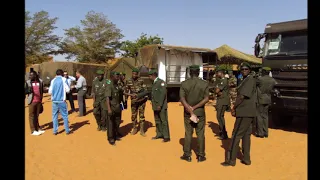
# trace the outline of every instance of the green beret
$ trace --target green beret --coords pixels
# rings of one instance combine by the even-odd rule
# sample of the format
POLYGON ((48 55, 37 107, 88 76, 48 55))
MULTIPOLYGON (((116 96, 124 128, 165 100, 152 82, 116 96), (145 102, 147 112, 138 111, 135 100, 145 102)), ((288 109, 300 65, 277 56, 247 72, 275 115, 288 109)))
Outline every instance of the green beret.
POLYGON ((240 65, 240 68, 244 67, 248 67, 250 70, 251 68, 250 64, 246 62, 242 62, 240 65))
POLYGON ((191 69, 200 69, 200 66, 198 65, 192 65, 188 67, 191 69))
POLYGON ((102 70, 98 70, 97 69, 96 74, 100 75, 104 75, 104 71, 102 70))
POLYGON ((216 68, 217 73, 219 71, 225 72, 225 69, 224 68, 219 66, 219 67, 216 68))
POLYGON ((262 70, 269 71, 271 71, 271 68, 269 67, 262 67, 262 70))
POLYGON ((139 73, 139 69, 135 68, 131 71, 134 72, 139 73))
POLYGON ((158 71, 154 70, 151 70, 147 73, 150 75, 152 75, 158 71))
POLYGON ((117 72, 113 71, 112 73, 111 71, 111 75, 119 75, 119 72, 117 72))
POLYGON ((122 75, 126 75, 126 73, 125 72, 121 72, 118 74, 122 75))

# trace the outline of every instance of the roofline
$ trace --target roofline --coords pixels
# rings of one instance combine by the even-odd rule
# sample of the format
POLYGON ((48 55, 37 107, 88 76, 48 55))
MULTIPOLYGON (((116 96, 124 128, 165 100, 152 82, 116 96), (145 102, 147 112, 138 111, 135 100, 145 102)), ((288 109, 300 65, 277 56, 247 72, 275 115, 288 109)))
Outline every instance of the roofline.
POLYGON ((199 53, 215 53, 216 55, 216 52, 211 49, 207 48, 200 48, 196 47, 182 46, 171 45, 165 44, 167 45, 159 44, 154 44, 150 45, 147 45, 141 48, 153 46, 158 46, 156 47, 161 48, 166 50, 177 49, 177 50, 181 49, 188 50, 192 52, 199 53))
POLYGON ((308 20, 306 19, 302 19, 298 20, 288 21, 283 22, 273 23, 268 23, 265 27, 265 33, 278 33, 289 32, 296 31, 307 30, 308 28, 308 20))

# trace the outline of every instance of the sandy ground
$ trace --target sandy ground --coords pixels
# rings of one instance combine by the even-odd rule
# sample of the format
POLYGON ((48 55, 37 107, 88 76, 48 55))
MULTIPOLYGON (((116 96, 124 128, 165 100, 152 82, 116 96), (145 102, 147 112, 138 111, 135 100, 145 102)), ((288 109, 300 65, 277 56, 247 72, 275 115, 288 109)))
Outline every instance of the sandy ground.
MULTIPOLYGON (((270 129, 269 139, 260 139, 252 136, 251 156, 252 166, 244 166, 238 159, 236 167, 224 167, 219 164, 224 161, 225 150, 228 146, 228 140, 222 142, 214 137, 218 129, 215 109, 211 106, 206 107, 207 118, 206 133, 206 147, 207 161, 197 164, 195 154, 192 155, 193 161, 189 163, 178 158, 183 154, 182 147, 184 135, 183 115, 183 107, 177 103, 170 103, 168 108, 171 138, 171 142, 163 143, 159 140, 150 140, 155 134, 154 119, 150 103, 148 101, 145 115, 149 125, 146 133, 148 137, 143 137, 138 134, 133 136, 129 134, 114 146, 107 144, 106 133, 96 131, 96 123, 92 111, 92 99, 87 100, 87 111, 92 112, 84 117, 76 117, 76 113, 69 115, 70 126, 74 133, 68 136, 64 132, 56 136, 52 135, 51 110, 51 103, 46 96, 44 102, 44 113, 40 115, 40 124, 46 131, 42 136, 31 136, 27 118, 25 119, 26 125, 26 157, 26 180, 100 180, 107 179, 120 180, 143 179, 150 180, 164 179, 181 180, 197 179, 206 180, 231 180, 235 179, 258 180, 307 180, 307 134, 285 130, 270 129)), ((121 132, 126 135, 130 129, 130 110, 124 110, 121 127, 121 132)), ((234 120, 230 113, 226 113, 226 120, 227 130, 230 137, 233 128, 234 120)), ((59 130, 63 131, 62 121, 59 130)), ((26 117, 28 117, 27 106, 26 108, 26 117)))

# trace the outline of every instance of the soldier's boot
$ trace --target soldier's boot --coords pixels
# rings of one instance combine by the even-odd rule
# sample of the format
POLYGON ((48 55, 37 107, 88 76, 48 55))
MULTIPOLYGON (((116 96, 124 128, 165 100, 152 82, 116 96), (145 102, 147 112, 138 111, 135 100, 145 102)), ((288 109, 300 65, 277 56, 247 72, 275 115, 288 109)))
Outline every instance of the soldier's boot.
POLYGON ((144 126, 145 122, 143 121, 141 121, 140 124, 140 135, 144 137, 146 136, 145 132, 144 131, 144 126))
POLYGON ((132 122, 133 126, 131 131, 131 135, 135 135, 136 134, 138 130, 137 129, 137 122, 135 121, 132 122))

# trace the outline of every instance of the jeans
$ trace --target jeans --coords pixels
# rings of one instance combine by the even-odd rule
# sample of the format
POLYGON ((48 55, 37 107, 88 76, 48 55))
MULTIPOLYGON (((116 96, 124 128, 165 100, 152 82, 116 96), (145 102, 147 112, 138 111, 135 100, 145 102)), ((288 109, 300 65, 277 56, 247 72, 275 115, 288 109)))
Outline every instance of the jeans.
POLYGON ((66 133, 68 133, 70 132, 68 120, 68 113, 67 106, 66 102, 53 102, 52 105, 52 110, 53 128, 53 133, 57 133, 59 124, 58 119, 58 113, 60 112, 64 122, 64 126, 66 133))

